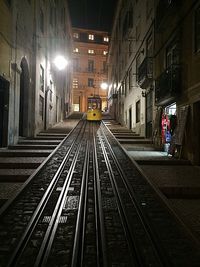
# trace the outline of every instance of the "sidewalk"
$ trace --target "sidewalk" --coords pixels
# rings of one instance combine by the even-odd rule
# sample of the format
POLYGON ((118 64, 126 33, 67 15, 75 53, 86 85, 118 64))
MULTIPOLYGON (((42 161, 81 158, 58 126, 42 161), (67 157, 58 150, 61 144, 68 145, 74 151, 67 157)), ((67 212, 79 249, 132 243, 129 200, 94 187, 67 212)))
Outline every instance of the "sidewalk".
MULTIPOLYGON (((133 139, 130 143, 126 142, 121 144, 124 148, 126 152, 136 163, 141 171, 154 186, 162 193, 173 210, 177 215, 191 231, 196 238, 200 241, 200 166, 192 166, 190 162, 186 160, 177 159, 167 155, 167 153, 163 151, 159 151, 154 148, 153 144, 145 143, 144 141, 139 143, 139 139, 136 137, 137 143, 135 143, 133 139)), ((110 120, 107 125, 112 131, 127 132, 130 130, 114 122, 113 125, 110 120)), ((122 140, 118 139, 119 143, 122 140)))

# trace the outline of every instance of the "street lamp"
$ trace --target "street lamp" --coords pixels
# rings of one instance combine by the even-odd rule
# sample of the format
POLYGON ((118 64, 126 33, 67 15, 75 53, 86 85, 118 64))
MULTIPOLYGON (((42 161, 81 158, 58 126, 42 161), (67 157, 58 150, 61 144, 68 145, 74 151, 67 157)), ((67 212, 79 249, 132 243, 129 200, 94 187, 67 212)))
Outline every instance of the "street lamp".
POLYGON ((106 90, 108 88, 108 84, 104 82, 102 83, 101 83, 100 87, 101 85, 101 89, 106 90))
POLYGON ((65 69, 66 65, 67 67, 68 62, 67 61, 63 56, 60 55, 56 57, 54 61, 55 66, 59 69, 57 70, 61 70, 65 69))

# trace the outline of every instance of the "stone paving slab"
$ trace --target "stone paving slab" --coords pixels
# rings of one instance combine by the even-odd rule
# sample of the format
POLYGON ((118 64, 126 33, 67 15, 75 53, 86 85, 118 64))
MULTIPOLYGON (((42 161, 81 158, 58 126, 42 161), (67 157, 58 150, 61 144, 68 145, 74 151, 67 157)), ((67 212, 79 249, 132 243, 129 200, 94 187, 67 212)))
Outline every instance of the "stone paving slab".
POLYGON ((199 240, 200 240, 200 199, 170 199, 168 200, 170 204, 175 211, 189 228, 190 228, 194 236, 199 240))
POLYGON ((41 140, 31 139, 27 139, 23 140, 25 139, 20 139, 18 143, 21 144, 33 144, 37 145, 35 144, 44 145, 42 144, 47 145, 57 145, 62 141, 60 140, 41 140))
POLYGON ((150 179, 152 181, 159 187, 170 186, 179 186, 190 187, 194 186, 195 187, 200 187, 200 166, 180 166, 176 165, 174 166, 166 165, 168 166, 162 165, 158 165, 154 166, 150 165, 140 165, 140 166, 145 173, 150 179))
POLYGON ((31 169, 36 168, 47 158, 45 157, 10 157, 0 157, 0 169, 12 169, 10 168, 17 169, 31 169))
POLYGON ((24 183, 0 183, 0 199, 9 199, 14 196, 13 195, 17 193, 18 189, 19 191, 20 189, 23 184, 24 183))
POLYGON ((0 169, 0 182, 22 182, 26 181, 26 179, 36 170, 34 169, 0 169))
POLYGON ((41 163, 47 158, 45 157, 38 157, 40 158, 36 157, 16 157, 12 158, 8 157, 3 157, 5 158, 0 157, 0 163, 41 163))

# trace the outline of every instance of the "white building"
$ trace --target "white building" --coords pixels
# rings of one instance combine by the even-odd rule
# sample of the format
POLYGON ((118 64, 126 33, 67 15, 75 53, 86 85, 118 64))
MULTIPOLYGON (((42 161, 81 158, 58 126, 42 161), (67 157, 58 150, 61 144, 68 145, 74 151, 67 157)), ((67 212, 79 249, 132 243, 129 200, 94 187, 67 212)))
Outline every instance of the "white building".
POLYGON ((61 120, 70 112, 71 100, 71 69, 70 64, 64 71, 58 71, 55 66, 54 60, 57 55, 61 55, 69 61, 72 49, 71 26, 68 12, 67 1, 41 1, 37 0, 21 1, 14 0, 6 1, 0 0, 2 13, 0 29, 1 34, 0 47, 0 57, 4 59, 0 64, 0 77, 3 82, 1 88, 2 95, 6 96, 2 104, 1 114, 4 121, 0 126, 3 133, 0 142, 1 146, 5 146, 13 144, 17 142, 19 136, 32 136, 36 134, 40 131, 49 127, 61 120), (7 111, 4 109, 6 103, 7 111), (10 19, 7 19, 8 15, 10 19))

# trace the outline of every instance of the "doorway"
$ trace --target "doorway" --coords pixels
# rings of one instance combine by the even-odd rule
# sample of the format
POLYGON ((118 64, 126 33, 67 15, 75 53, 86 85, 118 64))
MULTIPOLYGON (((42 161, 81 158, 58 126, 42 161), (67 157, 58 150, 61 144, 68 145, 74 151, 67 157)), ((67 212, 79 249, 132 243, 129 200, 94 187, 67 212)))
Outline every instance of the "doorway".
POLYGON ((28 109, 29 103, 29 85, 30 79, 29 75, 28 64, 25 58, 23 58, 20 65, 22 70, 20 77, 20 98, 19 117, 19 136, 28 136, 28 121, 29 107, 28 109))
POLYGON ((129 108, 129 129, 132 129, 132 108, 129 108))
POLYGON ((200 111, 200 101, 196 102, 195 102, 193 106, 193 121, 194 125, 193 130, 193 151, 194 155, 193 164, 200 165, 200 115, 199 117, 200 111))
POLYGON ((147 138, 151 138, 152 136, 152 127, 153 111, 153 93, 151 90, 148 94, 147 92, 146 99, 146 136, 147 138))
POLYGON ((8 143, 8 118, 9 100, 9 82, 4 79, 4 78, 0 76, 0 147, 6 147, 8 143))

